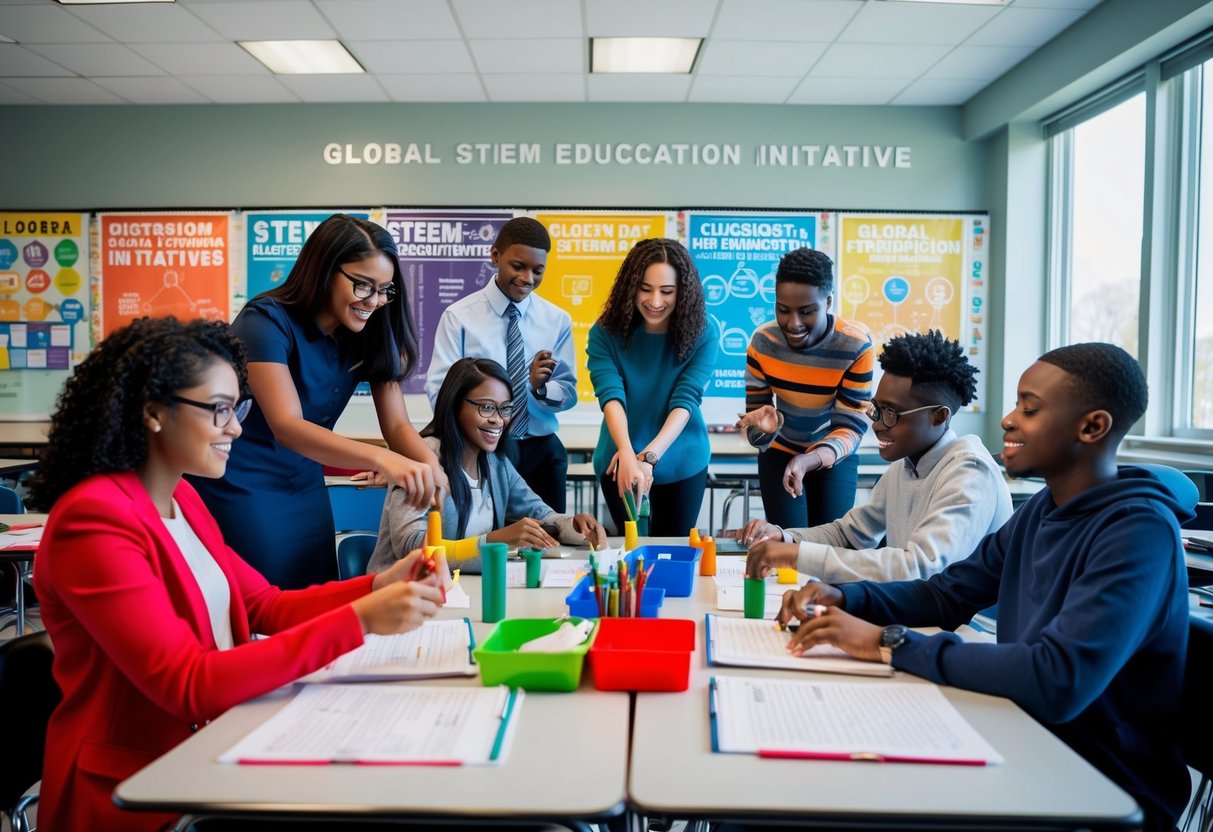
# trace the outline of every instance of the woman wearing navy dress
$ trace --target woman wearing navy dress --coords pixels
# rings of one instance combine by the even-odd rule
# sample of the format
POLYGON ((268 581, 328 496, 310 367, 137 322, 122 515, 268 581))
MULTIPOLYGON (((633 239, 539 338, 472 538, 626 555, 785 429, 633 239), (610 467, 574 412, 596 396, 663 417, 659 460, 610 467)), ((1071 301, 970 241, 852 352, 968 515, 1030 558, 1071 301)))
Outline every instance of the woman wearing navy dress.
POLYGON ((369 471, 374 480, 402 486, 414 507, 423 508, 448 487, 437 458, 410 423, 400 384, 415 368, 417 353, 415 328, 399 265, 395 242, 387 230, 366 220, 336 213, 319 225, 307 240, 284 285, 255 297, 242 309, 230 329, 248 348, 248 383, 253 399, 241 442, 234 445, 224 479, 191 479, 219 523, 226 541, 274 585, 289 589, 337 578, 333 518, 323 479, 323 465, 369 471), (360 381, 369 381, 386 449, 338 435, 332 429, 360 381))

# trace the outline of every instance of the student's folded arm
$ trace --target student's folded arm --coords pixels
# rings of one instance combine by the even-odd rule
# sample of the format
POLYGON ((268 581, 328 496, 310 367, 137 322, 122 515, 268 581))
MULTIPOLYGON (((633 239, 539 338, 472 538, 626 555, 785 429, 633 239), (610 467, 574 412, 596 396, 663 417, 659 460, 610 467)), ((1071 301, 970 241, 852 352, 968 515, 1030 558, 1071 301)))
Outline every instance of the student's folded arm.
POLYGON ((883 479, 877 482, 867 503, 853 508, 842 517, 832 522, 808 528, 786 530, 793 541, 799 543, 797 568, 800 572, 817 577, 826 582, 846 582, 869 579, 882 580, 876 572, 857 568, 861 563, 852 563, 852 554, 862 556, 864 550, 881 551, 872 549, 886 534, 887 521, 886 514, 887 489, 883 479))
POLYGON ((144 529, 114 521, 114 507, 99 502, 92 504, 74 504, 71 518, 61 518, 51 542, 57 553, 39 564, 72 615, 135 686, 157 706, 189 723, 213 718, 236 704, 274 689, 316 669, 363 643, 362 631, 355 612, 346 604, 274 636, 220 651, 204 646, 187 620, 178 615, 163 581, 153 568, 148 547, 154 545, 144 529))
POLYGON ((871 423, 864 411, 865 403, 872 397, 873 351, 869 342, 845 372, 836 393, 831 415, 831 429, 823 439, 811 447, 828 446, 835 452, 836 462, 853 453, 858 447, 868 427, 871 423))
POLYGON ((576 360, 571 325, 566 322, 561 333, 557 336, 556 343, 560 346, 552 352, 552 357, 558 362, 547 382, 544 397, 537 399, 541 406, 553 413, 564 411, 576 405, 578 400, 577 393, 576 360))
POLYGON ((1175 528, 1148 511, 1127 514, 1105 526, 1091 543, 1090 555, 1068 588, 1064 607, 1033 642, 997 644, 965 643, 952 633, 929 637, 916 635, 893 656, 897 667, 937 682, 1009 698, 1039 720, 1050 723, 1068 722, 1079 715, 1100 695, 1157 626, 1162 608, 1167 604, 1180 560, 1176 556, 1148 557, 1146 552, 1178 551, 1179 543, 1175 528))

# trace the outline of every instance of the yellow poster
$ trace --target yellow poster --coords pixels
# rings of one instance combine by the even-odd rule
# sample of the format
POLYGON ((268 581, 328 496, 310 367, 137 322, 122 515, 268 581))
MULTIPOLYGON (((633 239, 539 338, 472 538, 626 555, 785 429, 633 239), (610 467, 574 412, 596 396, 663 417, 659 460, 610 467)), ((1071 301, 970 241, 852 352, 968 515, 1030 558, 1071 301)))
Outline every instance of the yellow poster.
POLYGON ((666 215, 656 213, 626 213, 567 212, 563 213, 538 213, 533 216, 548 229, 552 242, 543 282, 537 291, 541 296, 567 311, 571 316, 577 366, 578 396, 580 402, 594 402, 594 397, 586 362, 586 348, 589 330, 599 316, 622 261, 633 244, 647 238, 668 236, 666 215))
POLYGON ((877 346, 898 335, 935 329, 967 345, 966 332, 962 330, 966 287, 965 221, 962 217, 896 216, 843 214, 840 224, 835 311, 844 318, 859 321, 868 326, 877 346))

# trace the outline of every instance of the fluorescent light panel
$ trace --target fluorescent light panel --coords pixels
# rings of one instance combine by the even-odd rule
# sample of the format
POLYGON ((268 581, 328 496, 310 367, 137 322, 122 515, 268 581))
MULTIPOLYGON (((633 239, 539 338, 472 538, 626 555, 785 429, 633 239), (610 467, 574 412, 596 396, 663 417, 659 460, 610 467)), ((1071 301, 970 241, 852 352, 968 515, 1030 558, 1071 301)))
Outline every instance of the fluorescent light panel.
POLYGON ((364 69, 338 40, 290 40, 285 41, 238 41, 239 45, 276 74, 283 75, 312 74, 364 74, 364 69))
POLYGON ((592 73, 656 73, 689 74, 701 45, 702 38, 625 38, 600 37, 591 39, 592 73))

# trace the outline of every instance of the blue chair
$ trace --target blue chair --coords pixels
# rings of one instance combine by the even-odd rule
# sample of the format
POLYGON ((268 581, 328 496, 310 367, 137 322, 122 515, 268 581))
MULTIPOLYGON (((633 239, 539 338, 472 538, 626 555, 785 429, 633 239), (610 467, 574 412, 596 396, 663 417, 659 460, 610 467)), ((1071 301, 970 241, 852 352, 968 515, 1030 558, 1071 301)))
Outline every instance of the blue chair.
POLYGON ((327 491, 333 512, 335 532, 361 531, 377 533, 387 492, 387 487, 357 487, 350 485, 329 485, 327 491))
POLYGON ((341 540, 338 545, 337 552, 338 578, 342 580, 357 576, 366 574, 367 566, 372 555, 377 541, 377 535, 361 534, 353 534, 341 540))
MULTIPOLYGON (((0 556, 0 562, 11 564, 15 575, 13 607, 0 610, 0 615, 4 616, 0 622, 0 626, 6 626, 11 618, 15 626, 15 632, 17 636, 23 635, 30 623, 26 618, 25 583, 30 577, 34 552, 7 552, 0 556)), ((14 489, 0 485, 0 514, 25 514, 25 507, 20 496, 14 489)))

